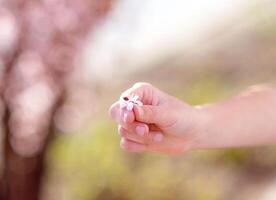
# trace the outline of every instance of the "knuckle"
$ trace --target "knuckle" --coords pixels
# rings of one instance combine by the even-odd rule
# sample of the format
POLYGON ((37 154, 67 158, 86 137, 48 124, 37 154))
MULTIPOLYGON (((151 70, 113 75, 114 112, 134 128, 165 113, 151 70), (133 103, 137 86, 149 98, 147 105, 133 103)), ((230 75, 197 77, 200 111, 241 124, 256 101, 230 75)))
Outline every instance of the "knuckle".
POLYGON ((122 138, 120 142, 120 146, 121 148, 126 150, 128 147, 128 146, 124 138, 122 138))
POLYGON ((138 96, 140 93, 140 96, 142 92, 146 90, 150 90, 153 86, 149 83, 143 82, 138 82, 134 84, 133 85, 133 86, 126 90, 121 94, 120 99, 126 96, 129 96, 134 93, 138 93, 138 96))
POLYGON ((120 143, 120 145, 121 149, 122 149, 127 151, 129 147, 125 144, 124 143, 120 143))
POLYGON ((118 129, 119 136, 120 134, 121 136, 125 134, 124 133, 123 129, 119 124, 118 129))
POLYGON ((127 144, 129 143, 121 142, 120 145, 121 149, 125 150, 126 151, 131 151, 131 145, 127 144))
POLYGON ((119 125, 118 130, 119 135, 123 137, 127 137, 128 135, 128 133, 126 129, 121 126, 120 127, 119 125))

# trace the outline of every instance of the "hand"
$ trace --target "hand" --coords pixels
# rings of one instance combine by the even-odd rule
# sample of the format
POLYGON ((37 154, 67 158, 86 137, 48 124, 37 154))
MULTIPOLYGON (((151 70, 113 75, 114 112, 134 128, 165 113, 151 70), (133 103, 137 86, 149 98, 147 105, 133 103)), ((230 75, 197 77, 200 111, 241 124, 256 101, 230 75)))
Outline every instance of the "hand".
POLYGON ((181 153, 190 149, 193 147, 201 126, 201 117, 199 110, 161 91, 147 83, 136 83, 134 86, 124 92, 121 96, 121 98, 130 96, 133 94, 139 95, 139 99, 143 104, 143 106, 134 105, 133 110, 129 111, 126 109, 120 109, 120 101, 113 104, 110 109, 110 115, 118 124, 118 130, 121 137, 121 147, 126 150, 133 152, 153 151, 157 152, 174 154, 181 153))

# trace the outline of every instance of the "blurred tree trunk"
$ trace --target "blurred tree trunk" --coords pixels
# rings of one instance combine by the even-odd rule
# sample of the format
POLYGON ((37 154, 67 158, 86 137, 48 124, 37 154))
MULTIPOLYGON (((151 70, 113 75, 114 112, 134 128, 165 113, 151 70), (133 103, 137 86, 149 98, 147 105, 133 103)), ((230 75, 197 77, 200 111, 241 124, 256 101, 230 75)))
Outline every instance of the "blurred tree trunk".
POLYGON ((111 0, 43 0, 39 1, 35 0, 5 0, 0 2, 0 67, 2 67, 0 74, 0 80, 1 102, 3 106, 3 120, 2 127, 5 134, 4 145, 4 170, 0 184, 0 198, 6 200, 35 200, 39 199, 41 184, 41 179, 44 171, 43 164, 44 156, 50 139, 53 135, 54 129, 54 116, 56 111, 66 97, 66 86, 69 80, 67 77, 72 73, 77 55, 93 25, 110 9, 111 4, 111 0))

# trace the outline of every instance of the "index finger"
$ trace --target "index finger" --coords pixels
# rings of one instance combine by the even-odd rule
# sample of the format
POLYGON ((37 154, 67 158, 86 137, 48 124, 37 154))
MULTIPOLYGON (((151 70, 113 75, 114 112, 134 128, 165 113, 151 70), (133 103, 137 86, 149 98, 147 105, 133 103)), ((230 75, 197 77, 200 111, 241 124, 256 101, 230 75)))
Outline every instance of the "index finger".
POLYGON ((120 98, 121 99, 123 99, 125 97, 129 97, 132 95, 138 95, 139 99, 143 104, 147 105, 151 105, 158 104, 158 97, 157 99, 154 95, 156 91, 153 90, 153 86, 151 84, 142 82, 138 82, 140 83, 135 83, 132 87, 123 92, 120 98))

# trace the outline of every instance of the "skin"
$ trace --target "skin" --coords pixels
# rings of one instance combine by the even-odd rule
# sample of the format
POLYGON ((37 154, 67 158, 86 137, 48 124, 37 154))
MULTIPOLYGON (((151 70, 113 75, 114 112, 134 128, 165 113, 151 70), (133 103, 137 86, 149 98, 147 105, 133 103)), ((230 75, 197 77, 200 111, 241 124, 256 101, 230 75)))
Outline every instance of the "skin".
POLYGON ((135 105, 132 111, 121 109, 119 101, 114 103, 110 108, 109 112, 111 117, 118 125, 118 131, 121 138, 120 146, 124 149, 131 152, 142 152, 147 151, 171 154, 179 154, 191 149, 214 148, 221 148, 262 145, 272 144, 276 142, 276 89, 268 86, 254 86, 238 95, 221 102, 208 105, 193 106, 165 93, 148 83, 136 83, 129 89, 124 92, 121 97, 129 96, 132 94, 137 94, 144 105, 140 106, 135 105))

